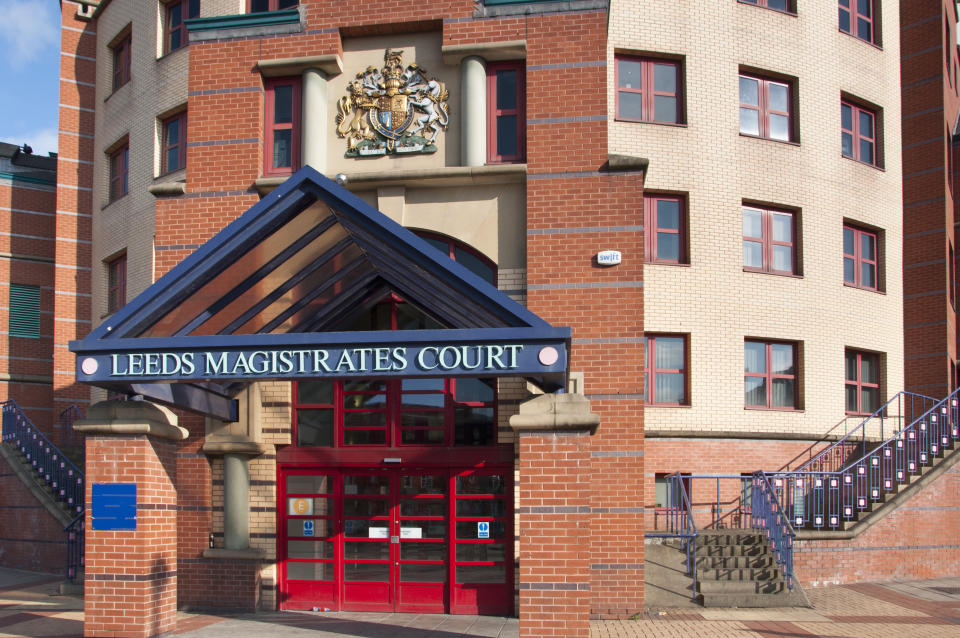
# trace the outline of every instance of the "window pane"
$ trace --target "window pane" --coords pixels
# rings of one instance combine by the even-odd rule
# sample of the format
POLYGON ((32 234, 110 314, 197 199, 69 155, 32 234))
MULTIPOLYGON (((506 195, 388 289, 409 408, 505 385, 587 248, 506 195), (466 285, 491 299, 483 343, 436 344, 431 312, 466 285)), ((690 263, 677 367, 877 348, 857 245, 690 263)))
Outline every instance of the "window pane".
POLYGON ((333 544, 329 541, 310 541, 292 540, 287 542, 287 557, 292 558, 321 559, 333 559, 333 544))
POLYGON ((361 560, 389 560, 389 544, 382 542, 354 542, 344 542, 344 553, 346 559, 361 560))
POLYGON ((497 129, 496 133, 497 139, 497 154, 501 156, 512 156, 518 154, 518 140, 517 119, 517 115, 501 115, 496 117, 497 125, 497 129))
POLYGON ((680 261, 680 236, 676 233, 657 233, 657 253, 655 258, 666 261, 680 261))
POLYGON ((880 407, 879 390, 878 388, 863 388, 861 395, 861 410, 865 413, 874 413, 880 407))
POLYGON ((501 562, 505 560, 505 545, 501 543, 458 543, 456 547, 456 560, 459 562, 501 562))
POLYGON ((771 403, 771 407, 795 407, 795 383, 793 379, 773 379, 773 389, 771 403))
POLYGON ((387 495, 389 492, 389 478, 382 475, 354 475, 344 477, 344 493, 348 495, 387 495))
POLYGON ((861 362, 860 366, 861 370, 861 382, 866 383, 879 383, 879 372, 877 358, 875 355, 861 355, 861 362))
POLYGON ((862 39, 869 41, 873 40, 872 39, 871 28, 871 23, 867 20, 861 19, 863 18, 858 18, 857 23, 858 27, 857 32, 857 36, 862 39))
POLYGON ((759 81, 755 79, 741 76, 739 79, 740 103, 759 107, 759 81))
POLYGON ((872 13, 872 7, 871 5, 873 0, 857 0, 857 7, 858 13, 867 17, 870 17, 872 13))
POLYGON ((656 355, 655 356, 655 367, 658 369, 684 369, 684 339, 677 337, 657 337, 654 342, 656 355))
POLYGON ((355 412, 347 411, 343 416, 343 425, 346 427, 384 427, 386 414, 380 411, 374 412, 355 412))
POLYGON ((386 441, 386 434, 385 430, 344 430, 344 445, 383 445, 386 441))
POLYGON ((747 135, 759 135, 760 131, 759 126, 759 112, 755 110, 741 107, 740 110, 740 132, 747 135))
POLYGON ((177 4, 170 7, 169 14, 169 23, 168 27, 172 29, 180 26, 182 21, 181 8, 181 4, 177 4))
POLYGON ((640 61, 627 59, 617 59, 618 86, 624 88, 640 89, 642 85, 642 64, 640 61))
POLYGON ((839 25, 841 30, 845 32, 851 32, 851 27, 850 16, 849 12, 841 8, 839 12, 839 25))
POLYGON ((851 134, 844 132, 842 134, 842 155, 846 157, 853 157, 853 138, 851 134))
MULTIPOLYGON (((446 560, 447 552, 447 547, 446 543, 403 542, 400 546, 400 554, 401 560, 446 560)), ((419 525, 423 538, 432 538, 428 534, 433 523, 421 523, 419 525)), ((443 533, 438 538, 444 538, 443 533)))
POLYGON ((855 271, 855 264, 854 259, 845 257, 843 261, 844 277, 844 282, 856 284, 855 271))
POLYGON ((325 410, 297 410, 297 430, 298 446, 312 446, 333 447, 333 409, 325 410))
POLYGON ((785 11, 787 10, 787 0, 767 0, 767 6, 770 8, 785 11))
POLYGON ((769 92, 769 106, 771 110, 785 112, 789 112, 789 90, 787 85, 778 83, 768 82, 769 92))
POLYGON ((665 96, 657 95, 654 99, 654 121, 661 122, 675 123, 678 121, 677 114, 677 98, 670 96, 665 96))
POLYGON ((766 372, 766 349, 765 344, 758 342, 745 342, 745 372, 758 373, 762 373, 766 372))
POLYGON ((773 237, 774 241, 793 242, 793 216, 789 214, 777 213, 772 213, 773 229, 773 237))
POLYGON ((851 255, 855 254, 855 232, 849 228, 843 228, 843 250, 844 254, 851 255))
POLYGON ((873 150, 874 146, 872 142, 861 139, 860 144, 860 161, 872 164, 874 163, 874 154, 873 150))
POLYGON ((744 260, 744 266, 752 268, 763 268, 763 248, 762 243, 752 241, 744 240, 743 244, 744 260))
POLYGON ((862 111, 858 112, 859 129, 860 135, 869 138, 873 138, 873 116, 869 113, 862 111))
POLYGON ((872 235, 865 233, 861 233, 861 258, 866 260, 875 261, 876 257, 875 250, 875 239, 872 235))
POLYGON ((771 361, 772 373, 777 374, 794 374, 794 347, 790 344, 771 344, 771 361))
POLYGON ((274 123, 292 123, 292 111, 293 103, 292 99, 293 89, 292 85, 278 85, 274 87, 274 123))
POLYGON ((501 70, 496 72, 496 109, 513 109, 517 108, 517 71, 514 69, 501 70))
MULTIPOLYGON (((505 488, 506 484, 504 479, 501 475, 495 474, 488 475, 480 474, 470 474, 465 476, 458 476, 455 481, 456 493, 462 495, 469 494, 501 495, 505 494, 505 488)), ((469 538, 469 536, 465 537, 459 535, 458 538, 469 538)))
POLYGON ((180 134, 179 129, 180 119, 173 119, 167 122, 167 145, 170 146, 177 145, 180 140, 180 134))
POLYGON ((311 494, 330 493, 332 490, 332 482, 329 476, 323 475, 292 475, 287 477, 286 482, 286 492, 292 494, 311 494))
POLYGON ((492 285, 496 285, 495 276, 495 269, 467 250, 457 247, 454 252, 455 260, 473 273, 477 275, 492 285))
POLYGON ((638 93, 619 92, 619 106, 618 113, 620 117, 631 119, 642 119, 643 115, 642 100, 642 95, 638 93))
POLYGON ((496 379, 463 378, 455 379, 455 400, 458 402, 489 402, 494 400, 496 379))
POLYGON ((465 499, 461 498, 456 500, 456 515, 459 517, 503 517, 506 513, 506 507, 504 499, 465 499))
POLYGON ((269 0, 251 0, 251 13, 262 12, 269 11, 269 0))
POLYGON ((179 28, 178 30, 170 32, 170 42, 169 47, 170 51, 174 51, 182 47, 182 32, 179 28))
POLYGON ((297 383, 297 402, 303 404, 333 404, 333 382, 329 381, 313 380, 315 381, 302 381, 297 383))
POLYGON ((399 566, 401 582, 434 583, 442 583, 446 581, 447 566, 444 564, 403 564, 399 566))
POLYGON ((745 377, 745 404, 751 406, 766 406, 766 379, 759 377, 745 377))
POLYGON ((417 378, 404 378, 401 383, 402 392, 417 391, 437 391, 442 392, 444 389, 444 379, 440 378, 433 379, 417 378))
POLYGON ((857 381, 857 354, 854 352, 849 352, 845 354, 845 379, 849 381, 857 381))
POLYGON ((680 226, 680 202, 677 200, 657 200, 655 204, 656 208, 657 221, 656 226, 662 229, 670 229, 679 230, 680 226))
POLYGON ((845 130, 853 130, 853 120, 852 107, 846 104, 842 104, 842 128, 845 130))
POLYGON ((272 167, 277 168, 288 167, 292 165, 291 129, 279 130, 274 132, 273 155, 273 162, 272 167))
POLYGON ((468 407, 466 408, 456 408, 455 413, 455 445, 492 445, 494 441, 494 408, 468 407))
POLYGON ((171 172, 179 169, 179 153, 177 148, 167 149, 166 156, 166 171, 171 172))
POLYGON ((787 116, 775 114, 770 114, 769 118, 770 122, 769 138, 784 141, 789 141, 790 137, 789 126, 789 119, 787 116))
POLYGON ((330 581, 334 580, 334 567, 333 563, 295 562, 287 562, 286 571, 288 580, 313 580, 317 581, 321 580, 330 581))
POLYGON ((845 385, 845 410, 848 412, 858 412, 859 410, 857 402, 857 394, 858 390, 856 385, 845 385))
POLYGON ((684 395, 684 375, 681 373, 657 373, 655 377, 656 381, 655 386, 655 401, 659 403, 683 404, 685 402, 684 395))
POLYGON ((456 565, 456 580, 457 584, 469 584, 473 583, 492 584, 501 584, 505 583, 505 565, 484 566, 470 565, 456 565))
POLYGON ((343 512, 345 516, 376 517, 387 516, 389 509, 389 504, 387 500, 378 498, 374 499, 368 498, 354 498, 344 497, 343 512))
POLYGON ((405 411, 400 415, 401 426, 406 428, 411 427, 415 427, 444 428, 444 415, 442 411, 430 412, 413 412, 405 411))
POLYGON ((298 0, 278 0, 277 5, 278 9, 284 9, 289 8, 296 7, 298 3, 298 0))
POLYGON ((743 233, 744 237, 763 238, 763 216, 762 211, 747 208, 743 208, 743 233))
POLYGON ((778 271, 791 272, 793 271, 793 252, 792 247, 781 245, 773 245, 773 269, 778 271))
POLYGON ((677 93, 677 67, 671 64, 658 64, 654 63, 654 90, 657 92, 677 93))
POLYGON ((405 410, 413 408, 429 407, 434 408, 443 408, 445 401, 445 395, 440 393, 434 394, 416 394, 406 393, 402 395, 402 400, 401 408, 405 410))
POLYGON ((861 285, 865 287, 875 288, 877 286, 876 277, 876 268, 874 264, 863 263, 861 266, 861 285))
POLYGON ((379 564, 362 563, 358 564, 346 563, 344 566, 344 577, 345 581, 361 582, 378 582, 385 583, 389 582, 389 574, 390 568, 389 563, 379 564))

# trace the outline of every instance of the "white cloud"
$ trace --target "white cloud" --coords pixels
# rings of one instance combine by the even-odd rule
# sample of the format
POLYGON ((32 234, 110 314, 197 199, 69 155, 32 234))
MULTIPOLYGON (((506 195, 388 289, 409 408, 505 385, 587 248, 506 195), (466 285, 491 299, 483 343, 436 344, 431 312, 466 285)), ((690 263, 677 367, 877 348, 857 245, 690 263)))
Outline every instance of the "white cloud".
POLYGON ((0 22, 0 44, 4 50, 5 61, 15 70, 22 69, 38 59, 43 51, 50 47, 59 47, 59 24, 50 8, 52 4, 50 0, 4 0, 2 15, 0 22))
POLYGON ((49 152, 56 152, 58 147, 58 132, 56 128, 48 128, 29 132, 25 131, 16 133, 11 135, 6 133, 0 134, 0 141, 6 142, 20 146, 27 143, 33 150, 34 154, 45 155, 49 152))

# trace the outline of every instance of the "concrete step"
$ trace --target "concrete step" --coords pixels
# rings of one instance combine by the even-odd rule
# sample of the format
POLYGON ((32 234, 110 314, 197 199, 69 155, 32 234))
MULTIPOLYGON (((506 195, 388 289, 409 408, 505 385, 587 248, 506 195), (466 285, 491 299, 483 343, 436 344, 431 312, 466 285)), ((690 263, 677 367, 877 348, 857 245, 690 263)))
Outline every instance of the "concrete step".
POLYGON ((761 533, 744 530, 724 530, 718 531, 709 530, 705 531, 701 531, 698 537, 698 548, 701 546, 707 547, 712 546, 756 546, 764 544, 764 539, 761 533))
POLYGON ((792 607, 811 607, 801 589, 796 589, 792 592, 786 591, 773 594, 729 593, 720 593, 702 594, 702 603, 704 607, 717 607, 730 608, 734 607, 747 608, 792 607))
POLYGON ((771 555, 768 547, 760 545, 750 545, 746 546, 736 545, 710 545, 704 546, 698 540, 696 555, 698 559, 705 557, 761 557, 771 555))
POLYGON ((696 558, 696 567, 704 569, 722 569, 751 568, 755 569, 766 568, 771 568, 775 566, 775 562, 771 553, 767 553, 754 556, 704 556, 696 558))
POLYGON ((787 584, 781 580, 756 581, 744 580, 708 580, 699 580, 699 590, 704 596, 718 594, 775 594, 787 591, 787 584))
POLYGON ((705 581, 750 581, 758 583, 768 582, 779 579, 781 574, 779 568, 767 567, 769 568, 734 568, 700 569, 698 571, 700 580, 705 581))

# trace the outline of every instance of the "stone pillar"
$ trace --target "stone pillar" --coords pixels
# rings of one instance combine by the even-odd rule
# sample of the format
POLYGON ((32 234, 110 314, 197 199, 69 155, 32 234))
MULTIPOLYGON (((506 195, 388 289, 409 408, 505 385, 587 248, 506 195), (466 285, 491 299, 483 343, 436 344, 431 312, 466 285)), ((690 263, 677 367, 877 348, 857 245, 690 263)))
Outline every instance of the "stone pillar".
POLYGON ((309 68, 302 73, 302 131, 301 150, 302 166, 310 166, 323 174, 326 169, 327 141, 326 129, 327 123, 327 85, 326 74, 321 70, 314 68, 309 68))
POLYGON ((231 453, 224 456, 224 547, 229 550, 243 550, 249 548, 249 487, 250 483, 248 458, 239 454, 231 453))
POLYGON ((171 633, 176 629, 177 592, 177 503, 175 454, 177 443, 187 437, 187 431, 177 425, 177 417, 168 409, 143 401, 105 401, 90 407, 86 418, 73 427, 86 435, 84 636, 148 637, 171 633), (105 500, 104 492, 119 489, 132 490, 135 485, 135 522, 118 523, 98 513, 105 500), (119 526, 134 529, 110 529, 119 526))
POLYGON ((590 460, 591 436, 598 427, 600 417, 590 412, 590 402, 581 394, 540 395, 521 405, 519 413, 511 417, 510 424, 517 434, 519 483, 517 505, 519 548, 519 619, 521 638, 588 637, 591 602, 590 546, 583 540, 590 537, 590 460))
POLYGON ((461 162, 463 166, 484 166, 487 158, 487 128, 486 67, 485 60, 478 56, 466 56, 461 63, 461 162))

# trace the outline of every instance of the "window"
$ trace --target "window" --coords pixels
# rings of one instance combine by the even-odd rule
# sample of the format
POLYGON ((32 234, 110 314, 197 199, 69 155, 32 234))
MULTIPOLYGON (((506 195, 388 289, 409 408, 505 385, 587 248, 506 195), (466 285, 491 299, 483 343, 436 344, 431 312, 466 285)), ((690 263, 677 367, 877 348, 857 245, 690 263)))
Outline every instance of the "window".
POLYGON ((188 44, 188 34, 184 20, 199 17, 200 0, 174 0, 166 4, 166 15, 164 49, 165 54, 180 49, 188 44))
POLYGON ((249 13, 255 13, 297 8, 298 4, 298 0, 249 0, 249 13))
POLYGON ((845 355, 845 409, 848 414, 868 415, 873 413, 880 408, 880 384, 879 355, 875 353, 870 353, 853 350, 846 350, 845 355))
POLYGON ((107 289, 107 312, 112 314, 125 305, 126 299, 126 274, 127 264, 126 253, 111 260, 107 263, 108 284, 107 289))
POLYGON ((265 147, 265 175, 280 175, 289 174, 299 168, 300 134, 300 82, 298 78, 278 78, 266 82, 265 147))
POLYGON ((40 338, 40 286, 16 284, 11 283, 9 287, 10 294, 9 309, 9 336, 13 337, 34 338, 40 338))
POLYGON ((873 111, 845 101, 841 104, 842 112, 842 152, 843 156, 868 164, 876 166, 880 166, 876 151, 877 147, 876 124, 877 114, 873 111))
POLYGON ((129 33, 112 46, 113 58, 113 79, 112 88, 114 92, 131 80, 131 36, 129 33))
POLYGON ((791 112, 792 90, 788 83, 744 75, 739 76, 740 103, 740 134, 782 141, 794 141, 791 112))
POLYGON ((798 404, 797 381, 797 347, 795 343, 785 342, 768 342, 747 340, 745 344, 745 405, 750 408, 787 409, 796 409, 798 404))
POLYGON ((794 0, 739 0, 739 2, 764 7, 778 11, 791 13, 795 12, 795 8, 793 5, 794 0))
POLYGON ((844 283, 853 286, 870 290, 879 290, 878 253, 878 238, 877 233, 846 225, 843 228, 843 261, 844 283))
POLYGON ((127 142, 110 154, 110 188, 109 199, 111 202, 125 196, 128 192, 129 152, 129 146, 127 142))
POLYGON ((162 127, 162 162, 161 173, 164 174, 179 170, 185 167, 186 161, 187 115, 185 111, 163 120, 162 127))
POLYGON ((525 76, 523 64, 519 62, 492 63, 487 67, 488 131, 487 140, 488 162, 495 163, 524 162, 525 157, 525 76))
POLYGON ((795 214, 786 211, 765 209, 745 205, 742 210, 743 214, 743 250, 744 268, 748 270, 780 274, 794 274, 798 273, 795 245, 795 214))
POLYGON ((840 30, 868 42, 879 44, 878 31, 876 21, 877 11, 875 5, 876 0, 839 0, 839 26, 840 30))
POLYGON ((647 263, 683 264, 689 263, 687 252, 686 212, 683 198, 679 196, 648 194, 644 195, 645 226, 647 230, 645 234, 647 263))
POLYGON ((648 405, 689 405, 687 394, 687 374, 686 337, 682 335, 648 335, 645 339, 645 365, 646 401, 648 405))
POLYGON ((681 84, 680 63, 676 61, 617 56, 616 63, 617 98, 616 117, 622 120, 644 122, 671 123, 683 123, 681 97, 681 84))

